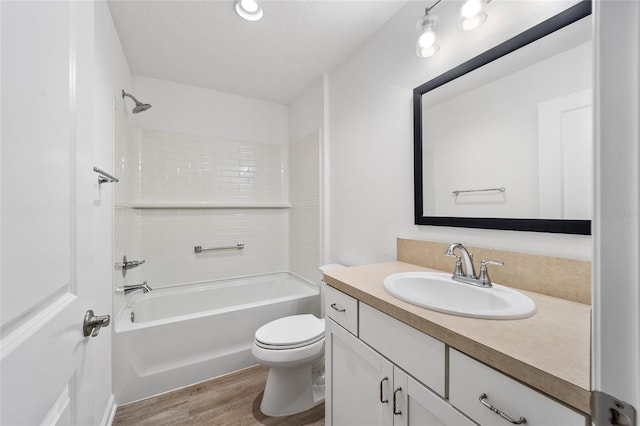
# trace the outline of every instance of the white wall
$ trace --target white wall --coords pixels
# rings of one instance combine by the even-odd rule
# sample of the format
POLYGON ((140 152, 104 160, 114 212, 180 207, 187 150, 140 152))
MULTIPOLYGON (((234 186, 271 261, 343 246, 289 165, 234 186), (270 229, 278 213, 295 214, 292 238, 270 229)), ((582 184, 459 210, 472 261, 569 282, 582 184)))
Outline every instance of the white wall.
POLYGON ((290 105, 289 124, 289 133, 290 141, 297 141, 308 135, 312 132, 319 129, 323 129, 324 125, 325 89, 324 78, 321 78, 310 86, 303 94, 290 105))
MULTIPOLYGON (((203 136, 210 136, 224 139, 286 145, 289 141, 289 111, 288 106, 280 104, 182 84, 134 75, 132 79, 134 88, 132 94, 141 102, 152 104, 152 109, 133 115, 132 123, 136 127, 203 136)), ((130 111, 133 106, 133 101, 128 98, 127 103, 130 111)))
POLYGON ((460 63, 538 23, 570 5, 564 2, 505 2, 493 1, 488 6, 489 17, 483 26, 467 34, 455 28, 455 2, 443 2, 434 10, 440 17, 440 52, 432 58, 420 59, 415 54, 416 21, 424 14, 424 4, 412 1, 348 59, 329 75, 330 189, 330 247, 327 261, 348 264, 359 264, 395 259, 396 236, 447 242, 458 241, 472 245, 582 259, 589 259, 591 255, 591 237, 578 236, 421 226, 413 225, 413 168, 412 89, 460 63))

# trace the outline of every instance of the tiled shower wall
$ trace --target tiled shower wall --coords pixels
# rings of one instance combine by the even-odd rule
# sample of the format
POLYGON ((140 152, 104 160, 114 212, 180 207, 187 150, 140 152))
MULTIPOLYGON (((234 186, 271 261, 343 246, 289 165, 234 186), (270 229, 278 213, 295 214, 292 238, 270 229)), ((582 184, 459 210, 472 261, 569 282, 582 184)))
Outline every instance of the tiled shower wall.
POLYGON ((288 209, 151 209, 142 211, 141 250, 148 262, 143 266, 146 272, 146 278, 152 287, 222 278, 287 270, 287 242, 288 209), (194 254, 194 246, 199 244, 203 247, 232 246, 238 242, 243 242, 245 246, 244 250, 231 250, 194 254))
POLYGON ((287 163, 287 146, 216 139, 209 137, 177 134, 159 131, 137 129, 134 134, 139 146, 141 198, 141 202, 197 202, 228 203, 247 202, 251 203, 266 202, 288 202, 287 172, 285 168, 287 163))
POLYGON ((152 287, 287 270, 289 266, 289 209, 280 207, 288 204, 288 146, 242 142, 140 129, 130 129, 128 137, 117 138, 117 154, 120 159, 121 185, 116 196, 116 239, 114 258, 118 261, 126 254, 129 259, 146 260, 145 264, 128 272, 125 280, 116 272, 115 286, 145 281, 152 287), (245 249, 194 254, 194 246, 210 247, 234 245, 240 242, 245 243, 245 249), (202 203, 223 208, 194 208, 202 203), (129 147, 118 146, 121 141, 128 141, 129 147))
POLYGON ((291 207, 290 211, 289 242, 290 246, 289 261, 291 271, 315 282, 320 282, 321 274, 319 270, 320 256, 320 162, 320 131, 318 130, 297 141, 291 143, 289 147, 290 168, 289 179, 291 207))

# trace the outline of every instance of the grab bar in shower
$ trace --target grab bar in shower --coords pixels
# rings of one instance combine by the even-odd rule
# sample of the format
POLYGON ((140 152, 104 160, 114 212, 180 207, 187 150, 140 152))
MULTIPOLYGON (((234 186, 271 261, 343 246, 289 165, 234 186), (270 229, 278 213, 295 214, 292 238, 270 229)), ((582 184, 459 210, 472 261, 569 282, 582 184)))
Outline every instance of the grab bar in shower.
POLYGON ((233 246, 222 246, 218 247, 204 248, 201 246, 194 246, 194 253, 199 254, 197 253, 201 253, 205 251, 211 251, 232 250, 243 250, 244 248, 244 243, 240 242, 233 246))
POLYGON ((119 182, 119 179, 106 172, 95 166, 94 165, 93 170, 93 171, 99 174, 98 180, 98 184, 115 182, 115 183, 119 182))
POLYGON ((462 190, 455 190, 451 192, 456 196, 457 196, 462 193, 483 192, 489 192, 494 191, 503 192, 507 191, 505 187, 501 187, 497 188, 490 188, 482 189, 462 190))

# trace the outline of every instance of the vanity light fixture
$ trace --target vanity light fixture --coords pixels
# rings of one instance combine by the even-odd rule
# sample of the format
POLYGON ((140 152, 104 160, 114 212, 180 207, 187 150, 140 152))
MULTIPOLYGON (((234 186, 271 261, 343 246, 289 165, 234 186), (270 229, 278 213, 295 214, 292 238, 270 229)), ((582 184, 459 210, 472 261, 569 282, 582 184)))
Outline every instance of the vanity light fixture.
POLYGON ((484 9, 490 0, 465 0, 461 5, 459 11, 458 28, 464 31, 470 31, 478 27, 486 21, 487 15, 484 9))
POLYGON ((259 3, 255 0, 235 0, 233 4, 235 12, 242 18, 248 21, 258 21, 263 18, 264 13, 262 8, 259 3))
POLYGON ((418 36, 416 46, 416 54, 420 57, 424 58, 432 56, 439 51, 440 47, 437 43, 437 27, 439 20, 438 16, 430 13, 431 10, 443 0, 439 0, 431 6, 425 9, 425 15, 417 22, 416 27, 418 31, 418 36))
MULTIPOLYGON (((434 4, 426 8, 424 16, 417 22, 416 27, 418 31, 418 36, 416 46, 416 53, 418 57, 425 58, 432 56, 440 50, 440 46, 437 42, 438 39, 436 30, 439 22, 439 17, 429 12, 443 0, 437 0, 434 4)), ((470 31, 482 25, 487 20, 486 6, 492 0, 460 0, 459 5, 457 27, 461 30, 466 31, 470 31)))

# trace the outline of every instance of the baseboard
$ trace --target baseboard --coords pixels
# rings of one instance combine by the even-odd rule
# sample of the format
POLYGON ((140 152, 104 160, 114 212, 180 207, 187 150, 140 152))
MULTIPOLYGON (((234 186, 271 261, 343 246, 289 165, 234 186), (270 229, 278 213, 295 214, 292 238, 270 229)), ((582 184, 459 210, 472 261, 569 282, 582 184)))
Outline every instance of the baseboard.
POLYGON ((102 426, 111 426, 114 420, 117 408, 117 404, 116 404, 114 395, 111 395, 109 399, 105 413, 102 420, 100 424, 102 426))

